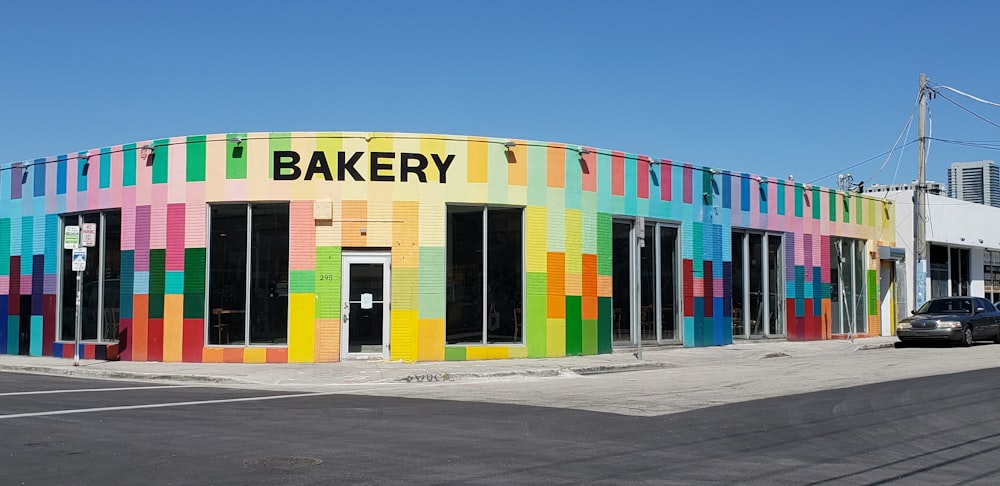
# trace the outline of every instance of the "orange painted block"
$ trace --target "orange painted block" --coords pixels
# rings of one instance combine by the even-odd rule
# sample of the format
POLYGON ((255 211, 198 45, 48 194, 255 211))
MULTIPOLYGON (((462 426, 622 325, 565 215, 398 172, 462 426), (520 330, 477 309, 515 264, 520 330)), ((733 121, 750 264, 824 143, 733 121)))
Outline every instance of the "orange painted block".
POLYGON ((506 153, 508 173, 508 185, 527 186, 527 169, 528 163, 527 148, 527 144, 520 141, 514 141, 518 144, 506 153))
POLYGON ((565 254, 560 252, 547 252, 547 276, 548 294, 554 294, 565 295, 565 254))
POLYGON ((315 362, 336 362, 340 360, 340 320, 328 318, 315 318, 314 358, 315 362))
POLYGON ((288 363, 288 352, 287 348, 266 348, 266 363, 288 363))
POLYGON ((612 297, 612 276, 597 276, 597 295, 600 297, 612 297))
POLYGON ((566 150, 564 146, 560 144, 548 144, 547 153, 547 186, 551 188, 565 188, 565 175, 566 171, 565 166, 566 154, 566 150))
POLYGON ((581 317, 585 320, 591 320, 598 319, 598 299, 596 295, 592 296, 588 296, 584 295, 581 299, 581 317))
POLYGON ((565 287, 564 291, 566 295, 580 296, 583 295, 582 290, 582 278, 580 275, 570 274, 565 275, 565 287))
POLYGON ((832 334, 832 324, 831 317, 832 319, 831 299, 822 299, 821 309, 822 321, 822 339, 830 339, 832 334))
POLYGON ((341 236, 342 245, 346 247, 364 247, 367 243, 366 235, 361 234, 363 228, 367 234, 367 201, 349 200, 344 200, 341 204, 341 216, 342 220, 341 227, 342 231, 341 236))
POLYGON ((244 363, 244 348, 223 348, 223 362, 230 363, 244 363))
POLYGON ((547 296, 547 317, 553 319, 564 319, 566 315, 565 295, 553 295, 551 294, 547 296))
POLYGON ((148 295, 142 294, 137 294, 133 296, 133 321, 131 341, 132 347, 132 359, 135 361, 147 361, 148 357, 148 295))
POLYGON ((203 348, 202 361, 206 363, 219 363, 223 362, 223 348, 203 348))
POLYGON ((596 277, 598 273, 597 255, 593 254, 587 254, 585 253, 581 255, 582 276, 587 277, 596 277))

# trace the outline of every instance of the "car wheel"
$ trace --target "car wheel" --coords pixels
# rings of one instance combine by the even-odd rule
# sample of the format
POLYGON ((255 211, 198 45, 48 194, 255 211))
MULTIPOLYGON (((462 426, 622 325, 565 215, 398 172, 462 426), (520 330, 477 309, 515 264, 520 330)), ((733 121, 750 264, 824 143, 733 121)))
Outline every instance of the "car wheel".
MULTIPOLYGON (((900 340, 894 343, 894 347, 897 349, 905 348, 909 346, 909 343, 903 340, 900 340)), ((998 332, 998 335, 1000 335, 1000 332, 998 332)))
POLYGON ((963 328, 963 332, 960 343, 962 347, 967 347, 972 346, 973 342, 973 331, 971 326, 966 326, 963 328))
POLYGON ((996 344, 1000 344, 1000 327, 998 327, 998 329, 993 341, 996 344))

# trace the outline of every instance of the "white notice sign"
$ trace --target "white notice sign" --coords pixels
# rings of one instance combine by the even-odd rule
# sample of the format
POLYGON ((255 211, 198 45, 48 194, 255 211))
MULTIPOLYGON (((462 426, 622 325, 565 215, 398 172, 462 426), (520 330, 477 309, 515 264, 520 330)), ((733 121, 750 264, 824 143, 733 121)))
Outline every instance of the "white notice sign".
POLYGON ((85 247, 92 247, 96 246, 96 238, 97 234, 96 223, 83 223, 80 230, 80 244, 85 247))
POLYGON ((71 250, 77 248, 79 244, 80 227, 75 225, 70 226, 65 226, 64 231, 64 249, 69 249, 71 250))
POLYGON ((87 251, 85 247, 81 247, 79 248, 74 248, 72 256, 72 271, 76 271, 78 272, 85 271, 86 267, 86 263, 87 251))
POLYGON ((372 309, 373 305, 373 294, 369 293, 361 293, 361 309, 372 309))

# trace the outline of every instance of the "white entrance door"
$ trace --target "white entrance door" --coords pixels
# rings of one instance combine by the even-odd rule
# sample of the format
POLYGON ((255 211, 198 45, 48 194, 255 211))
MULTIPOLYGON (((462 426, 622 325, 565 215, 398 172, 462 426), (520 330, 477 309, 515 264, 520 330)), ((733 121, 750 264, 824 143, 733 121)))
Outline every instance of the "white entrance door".
POLYGON ((349 359, 389 359, 390 267, 390 256, 388 252, 344 252, 342 258, 342 293, 341 316, 342 329, 341 344, 341 355, 349 359))

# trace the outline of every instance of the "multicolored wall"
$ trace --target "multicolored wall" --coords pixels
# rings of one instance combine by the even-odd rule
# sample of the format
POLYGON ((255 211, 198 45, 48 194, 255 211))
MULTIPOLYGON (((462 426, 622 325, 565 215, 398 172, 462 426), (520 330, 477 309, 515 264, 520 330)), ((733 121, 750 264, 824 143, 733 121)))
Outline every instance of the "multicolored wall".
MULTIPOLYGON (((683 264, 683 344, 691 347, 732 343, 731 290, 731 232, 734 227, 785 233, 786 337, 797 340, 830 338, 830 236, 866 239, 869 251, 894 240, 893 208, 875 199, 791 182, 589 147, 517 140, 506 148, 507 139, 415 134, 298 132, 225 134, 158 139, 12 164, 0 168, 0 264, 0 353, 73 356, 72 344, 57 340, 58 274, 61 251, 60 215, 104 209, 121 209, 121 346, 85 342, 81 356, 100 359, 119 352, 125 360, 213 362, 311 362, 340 360, 341 314, 340 271, 342 248, 391 248, 391 359, 409 361, 560 356, 611 352, 611 218, 637 216, 679 223, 683 264), (288 346, 248 347, 206 345, 206 260, 208 203, 227 202, 288 201, 291 209, 288 346), (525 296, 523 345, 445 346, 446 206, 449 202, 525 206, 525 296), (276 180, 272 167, 276 150, 301 153, 300 170, 314 169, 312 179, 276 180), (424 154, 429 162, 419 176, 402 170, 401 153, 424 154), (355 166, 364 180, 358 181, 335 160, 338 153, 364 153, 355 166), (330 181, 311 158, 317 150, 329 155, 330 181), (321 223, 314 219, 315 204, 330 204, 333 220, 321 223), (430 154, 455 155, 445 171, 430 154), (381 160, 372 181, 372 153, 394 154, 381 160)), ((868 261, 869 295, 877 300, 877 260, 868 261)), ((869 329, 878 330, 877 305, 870 305, 869 329)))

